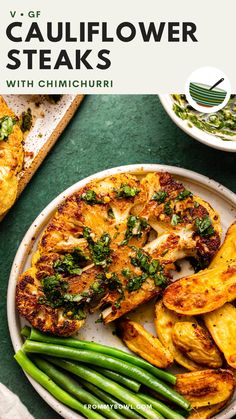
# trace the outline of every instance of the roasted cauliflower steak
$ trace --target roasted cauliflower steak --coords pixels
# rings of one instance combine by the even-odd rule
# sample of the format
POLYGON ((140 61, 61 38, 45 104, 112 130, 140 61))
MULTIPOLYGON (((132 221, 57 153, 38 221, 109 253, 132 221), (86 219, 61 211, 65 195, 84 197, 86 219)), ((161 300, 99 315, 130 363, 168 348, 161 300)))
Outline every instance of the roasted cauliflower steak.
POLYGON ((17 175, 22 168, 24 155, 23 146, 23 134, 17 122, 17 118, 12 110, 7 105, 2 96, 0 96, 0 216, 4 214, 13 204, 17 196, 18 182, 17 175))
POLYGON ((220 244, 221 227, 218 213, 206 202, 199 197, 195 196, 170 174, 165 172, 135 175, 128 173, 121 173, 92 181, 69 197, 60 205, 43 233, 32 261, 32 267, 19 277, 16 289, 16 301, 19 312, 34 326, 43 331, 63 335, 70 335, 80 328, 88 312, 101 308, 104 323, 109 323, 143 303, 160 294, 170 281, 178 260, 187 257, 193 258, 199 266, 208 266, 220 244))

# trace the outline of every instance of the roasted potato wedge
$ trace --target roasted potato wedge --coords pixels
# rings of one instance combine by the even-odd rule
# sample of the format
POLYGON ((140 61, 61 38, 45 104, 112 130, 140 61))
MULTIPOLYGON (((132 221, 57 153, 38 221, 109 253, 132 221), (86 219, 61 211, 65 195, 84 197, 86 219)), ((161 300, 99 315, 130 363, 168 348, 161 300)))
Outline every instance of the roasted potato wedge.
POLYGON ((220 369, 216 370, 209 369, 209 370, 200 371, 182 374, 177 374, 177 382, 175 386, 175 390, 182 394, 186 399, 190 401, 192 408, 197 408, 216 404, 227 401, 232 395, 234 390, 235 384, 233 375, 231 371, 227 370, 220 369))
POLYGON ((224 241, 218 252, 217 252, 210 265, 209 268, 213 268, 218 266, 220 263, 224 262, 231 263, 231 262, 236 260, 236 222, 229 227, 224 241))
POLYGON ((216 268, 202 270, 198 273, 180 279, 170 285, 166 290, 164 294, 163 300, 166 307, 180 314, 187 315, 195 315, 208 313, 222 306, 227 302, 233 301, 236 297, 236 264, 235 262, 231 264, 225 263, 218 264, 216 268))
POLYGON ((223 353, 227 361, 230 366, 236 369, 236 308, 232 304, 226 303, 224 306, 214 311, 203 316, 205 323, 215 342, 220 349, 223 353))
POLYGON ((183 366, 187 369, 191 371, 196 371, 201 369, 200 365, 196 363, 192 360, 185 356, 185 354, 181 352, 175 344, 174 345, 172 334, 175 324, 179 322, 185 322, 187 321, 197 325, 197 323, 193 317, 179 315, 174 312, 167 309, 164 305, 162 300, 157 302, 155 309, 155 319, 154 319, 157 335, 160 340, 165 347, 172 355, 176 362, 183 366))
POLYGON ((218 368, 222 366, 222 361, 220 353, 214 342, 208 332, 205 328, 195 323, 184 321, 182 322, 178 322, 174 325, 172 335, 173 341, 175 345, 180 351, 184 353, 192 360, 200 364, 209 368, 218 368))
POLYGON ((215 414, 221 411, 226 404, 228 402, 226 401, 213 405, 209 406, 200 408, 198 409, 193 409, 188 417, 188 419, 209 419, 214 416, 215 416, 215 414))
POLYGON ((123 319, 117 323, 117 329, 118 333, 122 339, 129 349, 140 356, 148 361, 152 364, 160 368, 166 368, 170 366, 174 361, 173 357, 169 351, 162 344, 159 339, 151 334, 142 326, 138 323, 127 319, 123 319))

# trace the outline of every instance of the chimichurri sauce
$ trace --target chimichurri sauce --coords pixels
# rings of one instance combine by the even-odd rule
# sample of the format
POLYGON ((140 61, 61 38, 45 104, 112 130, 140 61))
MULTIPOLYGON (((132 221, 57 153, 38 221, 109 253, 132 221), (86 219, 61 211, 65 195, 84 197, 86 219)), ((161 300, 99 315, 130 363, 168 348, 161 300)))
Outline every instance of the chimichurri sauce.
POLYGON ((226 106, 222 109, 214 113, 202 113, 195 110, 192 107, 187 101, 185 95, 180 95, 174 94, 172 96, 174 100, 173 109, 177 116, 184 120, 189 120, 189 127, 194 126, 202 130, 215 135, 219 137, 223 140, 230 140, 232 136, 236 136, 236 95, 231 95, 230 99, 226 106))

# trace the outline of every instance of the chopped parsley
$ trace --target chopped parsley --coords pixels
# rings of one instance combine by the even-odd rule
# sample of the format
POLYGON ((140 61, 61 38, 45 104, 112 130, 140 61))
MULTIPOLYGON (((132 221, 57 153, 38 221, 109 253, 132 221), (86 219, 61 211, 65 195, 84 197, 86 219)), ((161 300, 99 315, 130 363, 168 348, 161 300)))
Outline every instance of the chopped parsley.
POLYGON ((181 201, 186 199, 187 198, 192 196, 193 195, 192 192, 186 189, 185 189, 179 193, 176 198, 176 200, 181 201))
POLYGON ((206 216, 202 218, 196 218, 195 223, 196 232, 201 236, 204 237, 212 236, 215 232, 215 231, 212 225, 212 221, 210 217, 208 216, 206 216))
POLYGON ((109 208, 107 212, 108 217, 112 219, 114 219, 115 218, 114 213, 112 208, 109 208))
POLYGON ((102 285, 102 281, 98 278, 99 279, 92 283, 92 285, 90 287, 90 288, 94 294, 100 294, 104 292, 104 287, 102 285))
POLYGON ((167 201, 164 205, 164 212, 166 215, 170 215, 174 212, 173 211, 170 205, 170 201, 167 201))
POLYGON ((165 275, 161 272, 157 273, 156 273, 154 277, 154 282, 156 286, 161 286, 165 287, 167 284, 167 279, 165 275))
POLYGON ((103 234, 99 240, 95 241, 93 239, 91 235, 91 229, 87 227, 85 227, 83 231, 83 237, 87 240, 94 264, 102 266, 104 268, 110 263, 112 262, 111 257, 110 240, 111 242, 110 235, 107 233, 103 233, 103 234))
POLYGON ((175 226, 181 222, 182 222, 182 220, 180 216, 176 214, 173 214, 171 220, 171 225, 174 226, 175 226))
POLYGON ((150 277, 154 279, 155 285, 159 285, 164 286, 167 284, 167 279, 164 274, 163 271, 163 267, 159 262, 158 260, 154 259, 153 259, 148 255, 147 255, 140 249, 133 249, 137 252, 135 257, 131 257, 131 262, 134 266, 139 267, 147 276, 145 278, 150 277))
POLYGON ((164 203, 166 198, 167 198, 168 194, 166 191, 162 190, 159 191, 154 193, 151 199, 153 201, 155 201, 159 203, 164 203))
POLYGON ((114 291, 117 290, 118 292, 122 292, 122 284, 117 274, 116 273, 112 273, 110 278, 106 278, 106 282, 110 291, 114 291))
POLYGON ((142 274, 142 275, 131 277, 133 278, 130 278, 126 287, 129 292, 139 290, 142 285, 148 277, 149 276, 145 273, 142 274))
POLYGON ((20 119, 20 127, 23 133, 30 130, 32 126, 32 113, 30 108, 28 108, 27 111, 22 112, 20 119))
MULTIPOLYGON (((121 302, 122 301, 119 300, 115 301, 116 302, 112 305, 117 309, 119 309, 121 306, 121 302)), ((114 332, 113 333, 114 335, 114 332)))
POLYGON ((80 248, 75 248, 73 252, 71 253, 67 253, 61 258, 56 261, 53 266, 55 271, 58 273, 62 274, 75 275, 80 275, 82 271, 82 268, 84 264, 88 259, 88 257, 84 255, 80 248))
POLYGON ((129 278, 130 276, 130 269, 128 268, 123 268, 121 271, 122 275, 126 278, 129 278))
POLYGON ((136 196, 140 191, 140 190, 134 187, 132 187, 127 184, 122 184, 119 189, 116 190, 116 196, 119 198, 131 198, 136 196))
POLYGON ((95 324, 103 323, 103 319, 101 315, 98 317, 99 318, 95 320, 95 324))
POLYGON ((64 297, 64 301, 72 302, 76 302, 76 303, 80 302, 85 298, 83 297, 86 297, 81 294, 73 294, 67 293, 69 294, 64 294, 63 299, 64 297))
POLYGON ((61 275, 57 274, 53 276, 47 276, 43 278, 41 282, 42 286, 42 289, 44 293, 45 297, 40 297, 37 301, 41 304, 46 304, 54 308, 58 307, 62 305, 63 305, 64 300, 63 295, 68 288, 68 283, 61 278, 61 275))
POLYGON ((88 294, 84 292, 80 294, 72 294, 66 293, 68 287, 68 283, 62 279, 61 275, 57 274, 53 276, 48 276, 44 277, 41 281, 42 289, 45 295, 38 298, 38 304, 45 304, 53 308, 63 307, 63 315, 75 319, 80 320, 85 319, 86 315, 84 311, 84 303, 86 300, 88 294))
POLYGON ((73 319, 80 320, 86 319, 86 313, 82 307, 78 307, 80 308, 77 308, 77 310, 72 311, 72 315, 73 319))
POLYGON ((122 289, 122 284, 118 276, 115 272, 111 273, 107 273, 104 272, 99 274, 96 277, 101 288, 107 288, 111 291, 117 291, 121 293, 123 292, 122 289))
POLYGON ((81 199, 87 203, 91 205, 98 204, 102 204, 103 202, 103 201, 98 199, 96 194, 95 191, 91 190, 87 190, 86 192, 81 195, 81 199))
POLYGON ((162 257, 166 255, 168 253, 169 249, 165 249, 162 253, 161 255, 162 257))
POLYGON ((145 230, 148 226, 146 219, 137 217, 138 216, 130 215, 127 222, 127 229, 125 233, 125 238, 121 243, 121 245, 127 245, 129 240, 133 237, 136 236, 134 237, 140 238, 142 235, 143 230, 145 230))
POLYGON ((83 305, 79 305, 75 303, 71 302, 72 303, 68 303, 65 308, 63 314, 68 317, 77 320, 82 320, 86 318, 86 313, 83 305))
POLYGON ((113 308, 117 308, 116 309, 120 308, 121 304, 121 300, 123 300, 124 296, 124 292, 122 284, 118 276, 115 272, 111 273, 110 272, 106 273, 104 272, 100 274, 98 274, 96 278, 98 279, 100 284, 100 288, 103 292, 106 290, 108 290, 112 292, 118 292, 119 296, 117 300, 113 303, 113 308))
POLYGON ((2 140, 6 141, 9 135, 13 132, 13 128, 16 123, 16 120, 13 118, 9 116, 5 116, 1 118, 0 119, 0 140, 2 140))

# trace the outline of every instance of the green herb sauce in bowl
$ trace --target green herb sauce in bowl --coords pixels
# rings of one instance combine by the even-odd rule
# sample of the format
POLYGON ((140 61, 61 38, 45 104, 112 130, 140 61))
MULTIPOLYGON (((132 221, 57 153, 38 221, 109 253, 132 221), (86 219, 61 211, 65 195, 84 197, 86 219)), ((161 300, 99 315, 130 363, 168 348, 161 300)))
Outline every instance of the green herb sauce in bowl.
POLYGON ((214 113, 202 113, 193 109, 191 105, 187 101, 185 95, 181 94, 172 94, 173 102, 173 110, 177 116, 183 120, 188 120, 189 127, 194 126, 204 131, 215 135, 219 137, 223 140, 231 140, 236 139, 236 95, 231 95, 230 99, 226 106, 222 109, 214 113))

